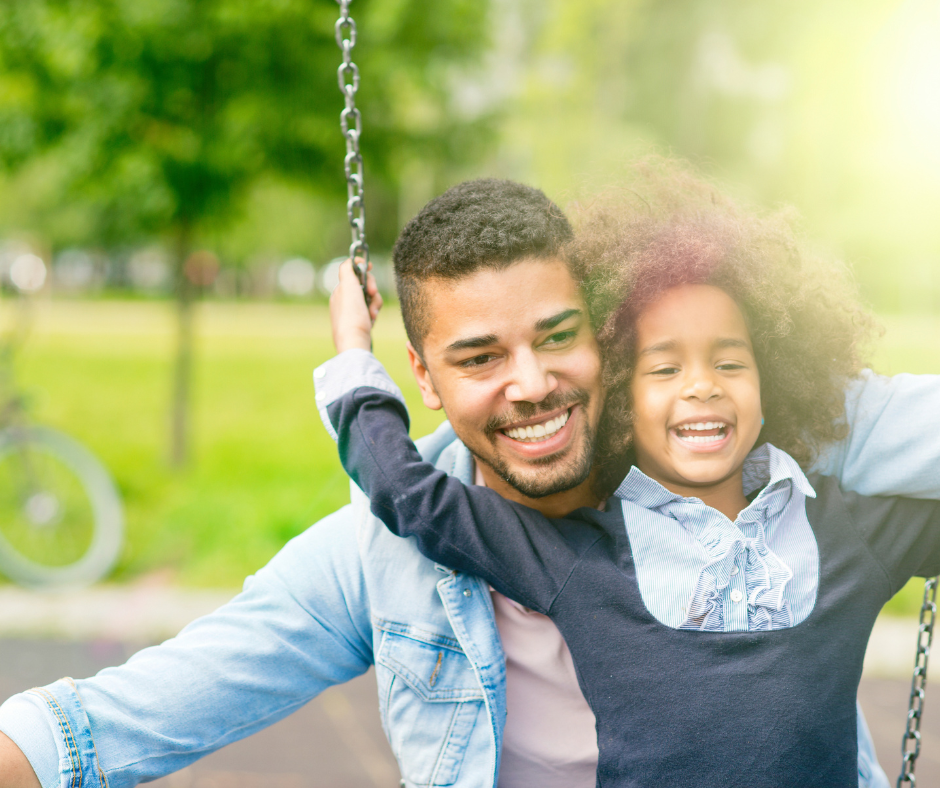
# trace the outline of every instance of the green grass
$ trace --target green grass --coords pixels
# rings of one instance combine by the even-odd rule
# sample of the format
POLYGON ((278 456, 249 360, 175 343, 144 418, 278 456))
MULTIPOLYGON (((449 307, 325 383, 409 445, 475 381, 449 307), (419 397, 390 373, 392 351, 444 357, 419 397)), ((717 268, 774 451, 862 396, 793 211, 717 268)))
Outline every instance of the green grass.
MULTIPOLYGON (((64 429, 88 445, 110 468, 124 497, 127 513, 127 545, 115 577, 122 580, 160 569, 182 584, 197 586, 235 586, 269 559, 288 540, 321 517, 348 502, 348 483, 314 406, 312 369, 332 355, 327 311, 323 305, 205 303, 199 307, 192 433, 192 462, 179 472, 168 466, 168 411, 175 324, 171 304, 155 302, 73 302, 40 303, 29 341, 20 358, 19 373, 36 420, 64 429)), ((414 418, 413 434, 420 435, 432 430, 444 417, 422 407, 404 355, 404 333, 394 308, 383 313, 376 339, 376 351, 405 390, 414 418)))
MULTIPOLYGON (((38 304, 34 328, 19 363, 21 381, 31 396, 35 419, 59 427, 83 441, 109 466, 118 483, 127 507, 127 546, 115 576, 120 581, 158 570, 189 586, 235 586, 264 563, 289 539, 348 500, 348 483, 314 406, 311 370, 333 354, 325 305, 204 303, 199 308, 193 416, 193 457, 189 467, 175 472, 167 464, 168 407, 175 326, 171 303, 132 301, 49 301, 38 304)), ((875 356, 878 372, 940 372, 940 317, 884 318, 887 330, 875 356)), ((430 432, 443 417, 422 407, 404 352, 404 332, 394 307, 383 312, 376 335, 376 351, 404 390, 413 418, 412 435, 430 432)), ((922 585, 916 580, 891 605, 894 613, 916 610, 922 585)), ((9 302, 0 302, 0 319, 10 316, 9 302)))

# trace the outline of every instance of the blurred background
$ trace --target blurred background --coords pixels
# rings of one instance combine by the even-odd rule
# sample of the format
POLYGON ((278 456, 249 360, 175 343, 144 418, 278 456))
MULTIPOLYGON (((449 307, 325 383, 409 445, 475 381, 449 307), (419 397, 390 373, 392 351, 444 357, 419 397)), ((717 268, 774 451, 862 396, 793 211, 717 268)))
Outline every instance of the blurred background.
MULTIPOLYGON (((342 59, 333 34, 338 6, 329 0, 19 0, 0 4, 0 347, 0 399, 22 395, 30 421, 58 428, 88 446, 112 473, 126 510, 126 538, 109 587, 133 593, 56 601, 48 634, 78 638, 73 646, 1 641, 0 699, 24 686, 123 660, 138 645, 171 634, 189 617, 218 603, 292 537, 348 500, 347 480, 314 408, 311 370, 332 354, 325 300, 349 241, 336 68, 342 59), (149 614, 157 586, 177 593, 173 615, 149 614), (91 611, 107 622, 82 629, 81 616, 91 611)), ((756 3, 743 0, 355 0, 350 7, 359 29, 353 58, 360 68, 368 236, 380 286, 391 296, 389 253, 399 229, 427 200, 465 178, 494 175, 536 184, 563 206, 606 185, 635 157, 655 151, 687 159, 742 199, 765 208, 793 205, 800 231, 823 251, 847 262, 887 331, 872 356, 879 372, 940 373, 940 4, 935 0, 844 0, 756 3)), ((353 684, 317 702, 323 731, 370 731, 379 749, 353 757, 372 777, 323 777, 322 785, 391 785, 396 777, 374 715, 357 722, 375 689, 353 684)), ((406 365, 403 330, 393 300, 380 318, 375 349, 407 393, 416 437, 433 429, 443 416, 423 409, 406 365)), ((879 685, 867 666, 866 703, 881 748, 900 738, 905 700, 904 680, 879 685)), ((8 594, 0 610, 22 635, 51 609, 8 594)), ((903 644, 890 665, 912 664, 913 630, 888 624, 882 641, 903 644)), ((181 782, 172 785, 313 784, 268 776, 181 782)), ((922 585, 916 582, 891 603, 890 614, 917 615, 922 585)), ((279 754, 279 733, 255 750, 279 754)), ((324 737, 325 758, 342 748, 324 737)))
MULTIPOLYGON (((301 530, 348 499, 344 477, 312 403, 311 369, 331 354, 324 300, 348 243, 336 69, 341 58, 332 33, 338 6, 325 0, 21 0, 0 6, 0 321, 7 330, 24 328, 14 367, 32 419, 63 429, 89 446, 112 471, 127 509, 127 541, 112 579, 126 581, 153 573, 184 586, 234 587, 301 530)), ((864 295, 888 329, 873 358, 878 371, 940 372, 940 6, 935 0, 754 3, 737 0, 581 0, 356 0, 350 8, 360 28, 353 58, 360 67, 368 233, 381 287, 393 287, 387 258, 399 228, 431 197, 468 176, 499 175, 538 185, 561 204, 606 184, 631 158, 653 150, 687 158, 739 196, 761 206, 795 205, 803 234, 853 267, 864 295)), ((376 350, 410 394, 416 436, 433 428, 442 417, 421 407, 404 362, 403 333, 392 302, 381 319, 376 350)))

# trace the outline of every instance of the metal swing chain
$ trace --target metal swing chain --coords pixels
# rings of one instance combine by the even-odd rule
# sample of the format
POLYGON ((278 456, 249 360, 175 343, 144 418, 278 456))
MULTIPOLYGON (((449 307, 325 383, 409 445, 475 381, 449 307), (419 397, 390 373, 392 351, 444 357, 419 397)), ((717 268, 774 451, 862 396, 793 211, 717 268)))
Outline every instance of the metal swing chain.
POLYGON ((926 580, 918 633, 917 648, 913 673, 906 728, 902 741, 902 769, 897 781, 897 788, 905 784, 916 786, 914 771, 917 759, 920 753, 921 741, 920 729, 924 704, 928 662, 937 614, 937 595, 939 576, 926 580))
POLYGON ((347 213, 351 231, 352 241, 349 248, 349 257, 354 261, 354 268, 365 291, 369 254, 369 249, 366 240, 363 181, 363 161, 359 146, 362 127, 361 114, 355 103, 355 96, 359 87, 360 77, 358 68, 351 58, 351 53, 356 41, 356 25, 348 10, 351 0, 337 0, 340 7, 340 16, 335 25, 335 40, 343 54, 343 61, 337 72, 339 88, 344 95, 345 105, 340 117, 342 133, 346 142, 346 154, 344 163, 347 186, 347 213), (355 262, 358 257, 363 261, 360 267, 355 262))

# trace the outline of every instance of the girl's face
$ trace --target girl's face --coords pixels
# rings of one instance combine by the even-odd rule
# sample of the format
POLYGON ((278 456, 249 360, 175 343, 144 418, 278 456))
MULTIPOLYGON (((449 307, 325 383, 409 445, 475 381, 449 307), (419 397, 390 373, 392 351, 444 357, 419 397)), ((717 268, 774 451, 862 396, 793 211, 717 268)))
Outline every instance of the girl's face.
POLYGON ((701 497, 713 487, 740 480, 744 460, 756 443, 762 422, 759 376, 746 323, 735 301, 721 289, 710 285, 684 285, 668 290, 641 313, 636 325, 636 361, 631 391, 634 411, 634 435, 637 464, 641 471, 679 495, 701 497))

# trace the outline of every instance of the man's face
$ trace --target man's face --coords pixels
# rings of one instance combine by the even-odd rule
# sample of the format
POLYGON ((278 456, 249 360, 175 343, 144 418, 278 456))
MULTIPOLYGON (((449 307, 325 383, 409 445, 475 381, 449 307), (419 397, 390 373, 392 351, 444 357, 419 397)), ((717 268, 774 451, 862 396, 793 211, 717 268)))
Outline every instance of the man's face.
MULTIPOLYGON (((601 370, 599 355, 579 289, 562 260, 526 258, 501 270, 484 269, 457 281, 434 279, 423 285, 429 310, 429 332, 424 339, 421 358, 409 347, 412 364, 426 405, 434 409, 443 407, 457 435, 477 458, 486 483, 509 498, 542 498, 585 487, 593 462, 594 436, 602 407, 601 370)), ((574 499, 571 508, 588 502, 574 499)))

